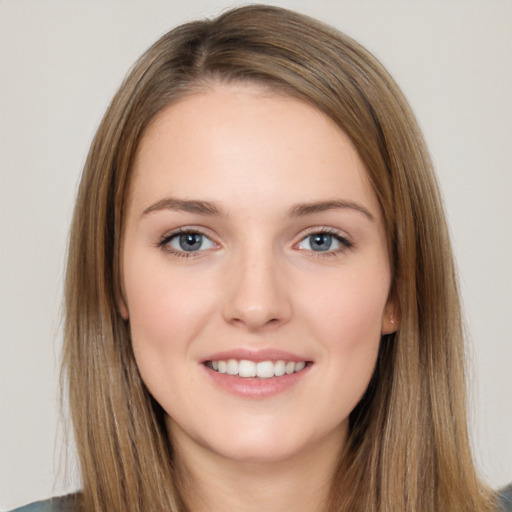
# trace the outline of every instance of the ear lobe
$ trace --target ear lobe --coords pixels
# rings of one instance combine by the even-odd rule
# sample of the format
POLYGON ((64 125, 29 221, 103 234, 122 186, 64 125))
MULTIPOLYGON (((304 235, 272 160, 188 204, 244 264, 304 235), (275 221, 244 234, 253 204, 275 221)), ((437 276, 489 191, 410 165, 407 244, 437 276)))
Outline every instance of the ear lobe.
POLYGON ((117 309, 124 320, 127 321, 129 318, 129 312, 125 298, 125 294, 123 280, 122 275, 119 281, 120 281, 114 289, 115 298, 117 309))
POLYGON ((382 320, 381 333, 383 335, 387 334, 391 334, 395 332, 399 329, 401 319, 394 302, 390 300, 386 305, 384 311, 382 320))
POLYGON ((125 321, 129 319, 129 313, 124 301, 120 299, 116 302, 118 302, 118 310, 122 317, 125 321))
POLYGON ((124 299, 120 296, 117 294, 115 294, 119 296, 116 297, 117 308, 123 319, 126 321, 129 319, 129 312, 124 299))

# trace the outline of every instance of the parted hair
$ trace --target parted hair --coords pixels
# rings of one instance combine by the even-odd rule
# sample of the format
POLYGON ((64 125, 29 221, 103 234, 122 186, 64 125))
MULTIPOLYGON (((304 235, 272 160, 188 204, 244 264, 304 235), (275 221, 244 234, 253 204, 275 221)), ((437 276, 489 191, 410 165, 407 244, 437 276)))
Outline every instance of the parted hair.
POLYGON ((391 292, 400 312, 400 328, 396 333, 382 337, 375 371, 365 395, 350 416, 350 431, 332 482, 328 512, 407 512, 488 511, 492 505, 491 495, 477 477, 468 441, 464 363, 464 338, 454 264, 440 195, 426 146, 411 109, 397 85, 376 58, 349 37, 311 18, 277 7, 254 5, 227 11, 214 19, 186 23, 165 34, 137 61, 113 99, 94 137, 81 179, 71 229, 65 287, 65 324, 63 369, 83 480, 81 505, 86 512, 183 512, 187 510, 161 407, 152 399, 139 374, 131 347, 129 325, 117 310, 122 291, 120 268, 120 246, 133 161, 139 143, 149 124, 165 106, 220 82, 251 82, 307 102, 328 115, 349 136, 365 165, 383 213, 393 274, 391 292))

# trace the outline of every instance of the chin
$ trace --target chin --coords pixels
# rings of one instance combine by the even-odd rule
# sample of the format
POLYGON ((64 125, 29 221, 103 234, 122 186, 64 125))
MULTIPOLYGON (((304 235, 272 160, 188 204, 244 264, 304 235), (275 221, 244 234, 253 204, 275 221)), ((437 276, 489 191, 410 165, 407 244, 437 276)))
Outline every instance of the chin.
POLYGON ((280 423, 279 425, 260 425, 250 428, 246 425, 244 429, 238 427, 219 432, 217 436, 212 436, 203 440, 206 448, 221 457, 240 463, 283 463, 303 457, 307 457, 310 452, 332 452, 335 447, 341 448, 346 436, 346 429, 344 424, 339 425, 333 429, 322 433, 314 430, 308 431, 303 422, 297 430, 291 424, 284 425, 280 423))
POLYGON ((301 443, 292 444, 290 443, 283 445, 282 439, 278 440, 233 440, 227 446, 221 447, 209 447, 220 456, 235 462, 252 464, 265 463, 273 463, 282 462, 292 459, 301 453, 305 448, 301 443))

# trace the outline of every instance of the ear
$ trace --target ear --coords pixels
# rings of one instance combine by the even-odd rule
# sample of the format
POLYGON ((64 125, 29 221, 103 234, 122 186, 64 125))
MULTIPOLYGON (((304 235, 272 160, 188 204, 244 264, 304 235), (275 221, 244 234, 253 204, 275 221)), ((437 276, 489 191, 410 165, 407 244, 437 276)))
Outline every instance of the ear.
POLYGON ((384 309, 382 320, 381 335, 390 334, 395 332, 399 329, 401 321, 400 313, 398 308, 394 300, 390 298, 387 303, 384 309))
POLYGON ((117 302, 118 310, 124 320, 127 321, 129 318, 129 314, 128 309, 124 300, 118 297, 117 302))
POLYGON ((129 318, 129 311, 127 306, 127 302, 125 298, 126 294, 124 288, 124 278, 122 274, 122 270, 120 270, 114 285, 114 292, 117 309, 126 322, 129 318))
POLYGON ((123 319, 126 321, 129 319, 129 312, 126 301, 124 297, 124 290, 117 287, 117 289, 115 293, 115 297, 117 308, 123 319))

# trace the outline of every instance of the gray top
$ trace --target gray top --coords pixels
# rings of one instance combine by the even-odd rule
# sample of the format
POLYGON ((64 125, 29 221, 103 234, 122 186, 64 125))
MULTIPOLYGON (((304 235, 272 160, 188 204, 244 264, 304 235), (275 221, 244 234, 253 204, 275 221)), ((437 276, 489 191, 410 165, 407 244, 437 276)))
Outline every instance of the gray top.
POLYGON ((512 484, 511 484, 505 488, 501 490, 498 496, 499 505, 501 508, 497 509, 501 512, 512 512, 512 484))
POLYGON ((73 512, 73 504, 77 495, 73 494, 67 496, 51 498, 51 499, 43 501, 39 501, 28 505, 23 506, 10 512, 73 512))
MULTIPOLYGON (((77 495, 70 495, 63 497, 55 498, 30 504, 16 509, 10 512, 72 512, 72 505, 74 502, 77 495)), ((498 492, 498 508, 496 512, 512 512, 512 484, 498 492)))

